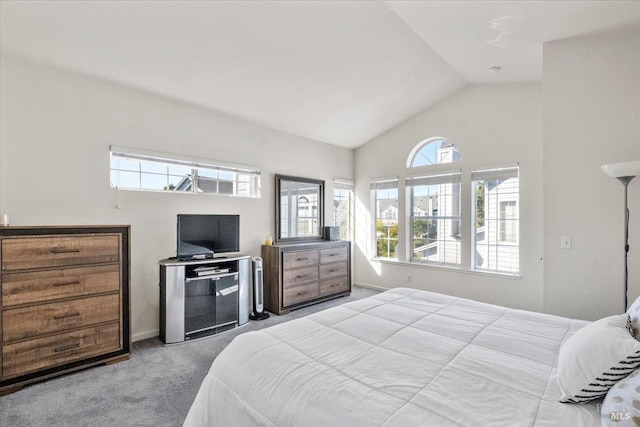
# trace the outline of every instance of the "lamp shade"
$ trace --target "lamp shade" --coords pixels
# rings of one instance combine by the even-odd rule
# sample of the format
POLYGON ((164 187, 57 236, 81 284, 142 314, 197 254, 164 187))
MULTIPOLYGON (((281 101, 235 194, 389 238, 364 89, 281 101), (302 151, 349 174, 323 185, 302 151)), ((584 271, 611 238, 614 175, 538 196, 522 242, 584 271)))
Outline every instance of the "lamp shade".
POLYGON ((626 177, 634 177, 640 175, 640 161, 634 161, 630 162, 614 163, 612 164, 604 165, 601 167, 604 173, 610 176, 615 178, 626 177))

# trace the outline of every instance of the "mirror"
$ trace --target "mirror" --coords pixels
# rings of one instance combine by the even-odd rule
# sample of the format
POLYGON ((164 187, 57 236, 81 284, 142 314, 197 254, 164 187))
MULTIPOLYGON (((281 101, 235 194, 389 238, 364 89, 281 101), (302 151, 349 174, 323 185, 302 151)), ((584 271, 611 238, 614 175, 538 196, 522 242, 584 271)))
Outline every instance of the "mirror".
POLYGON ((324 218, 324 181, 290 176, 276 175, 276 236, 275 241, 278 243, 311 241, 323 239, 324 218))

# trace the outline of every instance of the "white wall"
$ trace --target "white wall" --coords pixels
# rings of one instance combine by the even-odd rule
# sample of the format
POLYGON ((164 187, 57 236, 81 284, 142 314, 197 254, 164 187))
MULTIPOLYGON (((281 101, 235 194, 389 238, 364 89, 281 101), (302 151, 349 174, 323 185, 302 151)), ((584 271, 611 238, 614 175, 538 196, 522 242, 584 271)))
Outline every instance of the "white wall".
MULTIPOLYGON (((544 113, 544 235, 545 245, 544 300, 545 311, 566 316, 594 319, 623 311, 623 187, 620 182, 605 175, 599 167, 604 164, 640 159, 640 32, 636 32, 548 43, 544 47, 544 77, 543 81, 544 113), (573 249, 560 249, 560 235, 570 235, 573 239, 573 249)), ((640 177, 629 183, 630 233, 629 274, 630 302, 640 294, 640 177)))
POLYGON ((132 271, 131 280, 132 329, 135 340, 158 333, 158 260, 175 254, 176 213, 232 213, 241 215, 241 252, 258 256, 265 237, 274 233, 274 173, 294 175, 326 180, 326 219, 332 218, 332 177, 353 178, 353 151, 297 137, 131 88, 4 55, 0 59, 0 96, 0 211, 10 214, 11 225, 98 224, 131 224, 132 271), (109 187, 109 144, 166 152, 259 166, 262 172, 262 199, 254 199, 127 191, 120 191, 121 209, 117 209, 117 192, 109 187))
MULTIPOLYGON (((359 283, 385 287, 407 286, 407 276, 411 274, 414 287, 505 305, 575 317, 593 319, 622 311, 622 184, 600 172, 601 164, 640 159, 640 55, 640 32, 548 43, 544 48, 544 84, 471 85, 358 149, 355 155, 356 209, 355 281, 359 283), (469 234, 470 206, 469 172, 473 167, 520 161, 521 197, 521 279, 517 279, 418 266, 372 262, 372 209, 368 182, 373 178, 392 175, 407 176, 405 161, 414 145, 430 136, 444 136, 455 142, 462 152, 463 188, 463 233, 469 234), (573 237, 573 249, 558 248, 561 234, 573 237)), ((174 253, 176 213, 237 213, 241 215, 241 251, 257 256, 264 237, 273 234, 273 173, 279 173, 325 179, 328 223, 332 217, 331 181, 334 176, 349 178, 354 176, 354 152, 250 124, 224 115, 131 88, 3 55, 0 61, 0 212, 9 213, 13 225, 82 224, 132 224, 132 319, 134 337, 152 336, 158 329, 158 260, 174 253), (120 192, 121 209, 116 209, 117 193, 109 187, 108 145, 122 145, 255 165, 263 169, 262 196, 260 200, 143 192, 120 192)), ((631 216, 629 266, 631 300, 640 294, 640 176, 628 185, 631 216)), ((462 254, 468 266, 471 246, 466 242, 462 254)), ((401 221, 401 234, 407 226, 401 221)))
MULTIPOLYGON (((542 311, 543 292, 541 255, 543 247, 542 234, 542 92, 540 84, 481 85, 469 86, 356 150, 356 224, 355 281, 361 284, 389 288, 408 286, 407 276, 412 275, 412 287, 480 300, 520 308, 542 311), (371 203, 369 185, 372 178, 399 175, 401 184, 407 176, 406 160, 413 147, 426 138, 436 136, 447 138, 458 146, 462 157, 462 163, 441 165, 445 169, 462 168, 462 233, 466 238, 462 247, 463 266, 469 267, 471 250, 470 242, 471 208, 470 172, 472 168, 520 162, 521 220, 520 228, 521 250, 521 278, 517 279, 448 269, 372 261, 375 248, 373 240, 373 218, 375 214, 371 203)), ((399 226, 399 235, 404 235, 408 224, 401 220, 399 226)), ((400 191, 399 205, 404 207, 405 195, 400 191)), ((400 255, 407 251, 400 247, 400 255)), ((404 212, 400 212, 400 219, 405 217, 404 212)))

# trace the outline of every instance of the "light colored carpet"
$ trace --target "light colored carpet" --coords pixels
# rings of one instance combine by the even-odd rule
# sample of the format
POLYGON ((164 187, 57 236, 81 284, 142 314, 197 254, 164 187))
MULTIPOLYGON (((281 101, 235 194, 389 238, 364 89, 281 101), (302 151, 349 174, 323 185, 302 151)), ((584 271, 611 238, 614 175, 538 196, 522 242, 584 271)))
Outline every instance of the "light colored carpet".
POLYGON ((374 290, 354 287, 351 296, 339 298, 292 312, 282 316, 271 315, 269 320, 253 322, 227 333, 177 345, 165 346, 156 338, 133 343, 130 360, 107 366, 98 366, 28 386, 17 392, 0 398, 0 426, 7 427, 71 426, 112 427, 137 426, 181 426, 203 379, 214 359, 235 336, 308 315, 328 308, 376 294, 374 290))

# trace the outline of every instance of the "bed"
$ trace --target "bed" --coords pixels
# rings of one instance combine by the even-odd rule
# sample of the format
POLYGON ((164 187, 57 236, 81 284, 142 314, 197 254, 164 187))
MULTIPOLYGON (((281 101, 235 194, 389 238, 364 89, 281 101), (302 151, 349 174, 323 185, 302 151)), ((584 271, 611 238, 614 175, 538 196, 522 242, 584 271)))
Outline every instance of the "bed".
POLYGON ((189 427, 216 426, 496 426, 601 426, 597 402, 578 405, 558 403, 559 391, 556 379, 559 348, 570 336, 589 322, 507 308, 414 289, 398 288, 265 329, 240 335, 216 358, 193 403, 184 425, 189 427))

